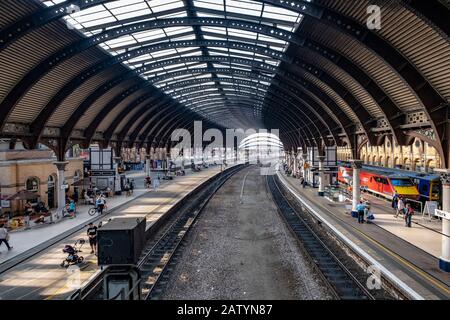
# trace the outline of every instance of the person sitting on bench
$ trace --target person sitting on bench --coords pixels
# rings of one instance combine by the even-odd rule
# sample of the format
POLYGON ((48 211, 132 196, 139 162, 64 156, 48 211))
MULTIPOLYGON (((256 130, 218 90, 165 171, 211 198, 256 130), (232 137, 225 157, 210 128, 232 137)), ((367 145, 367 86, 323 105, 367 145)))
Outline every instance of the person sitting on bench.
POLYGON ((39 201, 35 207, 34 209, 36 213, 43 213, 45 214, 49 212, 49 211, 45 206, 44 202, 43 201, 39 201))
POLYGON ((87 204, 92 204, 93 206, 94 202, 94 199, 89 197, 87 193, 85 193, 84 197, 86 205, 87 204))

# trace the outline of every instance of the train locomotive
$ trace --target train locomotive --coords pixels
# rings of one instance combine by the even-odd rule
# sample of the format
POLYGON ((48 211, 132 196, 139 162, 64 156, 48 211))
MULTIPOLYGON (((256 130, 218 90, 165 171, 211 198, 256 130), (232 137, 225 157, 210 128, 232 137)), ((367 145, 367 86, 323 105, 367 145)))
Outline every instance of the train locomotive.
MULTIPOLYGON (((392 199, 395 193, 409 199, 423 201, 440 201, 441 189, 441 184, 439 176, 435 174, 414 172, 405 170, 396 169, 367 165, 363 165, 360 174, 360 178, 361 188, 378 195, 387 199, 392 199)), ((350 163, 344 162, 339 164, 338 177, 338 181, 343 184, 350 185, 352 180, 352 168, 350 163)))

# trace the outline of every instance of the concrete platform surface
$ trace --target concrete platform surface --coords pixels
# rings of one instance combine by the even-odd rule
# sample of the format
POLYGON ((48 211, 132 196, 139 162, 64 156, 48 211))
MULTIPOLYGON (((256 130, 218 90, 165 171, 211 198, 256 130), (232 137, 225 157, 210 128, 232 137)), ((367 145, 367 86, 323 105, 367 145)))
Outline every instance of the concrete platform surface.
POLYGON ((377 224, 358 224, 357 219, 353 218, 348 214, 344 203, 336 203, 318 195, 318 189, 309 187, 302 188, 298 179, 281 174, 284 181, 309 205, 340 232, 365 251, 407 285, 425 299, 441 299, 448 300, 450 296, 450 274, 441 271, 438 266, 438 259, 435 254, 436 250, 429 252, 420 247, 427 248, 431 243, 435 248, 439 246, 433 242, 440 242, 440 237, 435 236, 435 232, 416 225, 412 228, 406 228, 403 219, 394 219, 389 203, 382 204, 378 198, 372 206, 376 216, 377 224), (420 241, 422 246, 416 246, 420 241))
MULTIPOLYGON (((59 265, 66 256, 62 251, 65 244, 73 244, 77 240, 82 238, 88 241, 85 228, 78 232, 58 242, 27 260, 0 274, 0 299, 4 300, 13 299, 65 299, 98 271, 96 256, 90 253, 90 249, 87 243, 82 249, 80 255, 84 256, 85 262, 78 268, 63 269, 59 265)), ((110 210, 108 214, 103 216, 102 220, 107 223, 108 218, 126 216, 146 217, 148 226, 152 224, 193 189, 214 175, 220 172, 220 165, 198 172, 179 177, 161 184, 157 191, 148 191, 141 189, 138 181, 135 196, 139 195, 124 205, 118 211, 110 210)), ((28 241, 33 242, 32 237, 28 241)))

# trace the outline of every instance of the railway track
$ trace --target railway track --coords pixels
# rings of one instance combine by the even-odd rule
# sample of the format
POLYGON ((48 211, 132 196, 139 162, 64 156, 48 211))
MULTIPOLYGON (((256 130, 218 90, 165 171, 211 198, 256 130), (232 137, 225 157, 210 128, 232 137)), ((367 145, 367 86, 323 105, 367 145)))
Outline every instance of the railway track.
POLYGON ((173 269, 178 262, 180 256, 184 238, 208 202, 221 186, 234 174, 242 168, 242 165, 226 172, 217 178, 217 180, 208 186, 183 208, 182 212, 179 216, 166 230, 158 240, 144 250, 143 257, 138 265, 141 275, 142 300, 155 300, 160 299, 168 282, 170 274, 173 269))
POLYGON ((301 244, 305 252, 315 264, 320 274, 329 287, 336 298, 346 300, 375 300, 375 296, 369 291, 353 272, 348 269, 345 262, 326 244, 310 225, 309 221, 300 215, 283 193, 274 176, 267 176, 267 186, 272 195, 272 197, 278 208, 280 213, 288 227, 301 244))
MULTIPOLYGON (((209 182, 202 186, 197 190, 176 209, 164 223, 160 225, 148 241, 140 256, 139 261, 136 267, 139 271, 140 277, 140 292, 141 299, 145 300, 158 299, 163 292, 171 270, 178 261, 180 250, 183 244, 183 240, 200 213, 209 200, 217 191, 223 183, 235 173, 243 168, 243 164, 226 170, 209 182)), ((95 277, 85 284, 85 286, 72 295, 69 300, 104 300, 104 278, 108 273, 109 267, 106 267, 95 277)))

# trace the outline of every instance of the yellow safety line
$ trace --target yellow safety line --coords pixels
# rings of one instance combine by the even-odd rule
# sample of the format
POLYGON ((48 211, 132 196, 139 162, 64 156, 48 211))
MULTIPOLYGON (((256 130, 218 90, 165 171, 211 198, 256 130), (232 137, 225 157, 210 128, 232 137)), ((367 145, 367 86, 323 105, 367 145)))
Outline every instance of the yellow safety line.
MULTIPOLYGON (((55 291, 56 292, 43 300, 51 300, 56 296, 64 289, 68 286, 66 285, 64 285, 64 286, 55 291)), ((164 206, 173 202, 173 199, 169 199, 169 200, 162 204, 160 207, 164 207, 164 206)), ((87 260, 87 262, 97 263, 93 260, 87 260)), ((179 195, 183 193, 184 191, 184 190, 179 192, 179 195)), ((204 179, 200 182, 203 184, 205 179, 204 179)), ((163 187, 168 184, 164 183, 163 182, 163 187)), ((130 202, 136 199, 131 199, 129 202, 130 202)), ((145 215, 147 216, 151 214, 152 213, 145 215)), ((146 193, 150 193, 150 191, 149 191, 146 193)))
POLYGON ((450 294, 450 290, 448 289, 443 285, 435 279, 414 265, 386 247, 382 244, 372 238, 356 228, 354 229, 367 239, 378 246, 382 249, 387 253, 395 258, 406 266, 413 270, 427 280, 432 283, 437 287, 441 289, 448 294, 450 294))
POLYGON ((450 294, 450 290, 441 283, 423 271, 388 248, 379 242, 358 229, 345 221, 344 221, 339 217, 327 208, 324 209, 331 213, 335 217, 343 222, 347 224, 367 239, 378 246, 382 249, 387 253, 405 265, 433 284, 437 287, 444 291, 445 293, 450 294))
POLYGON ((67 285, 64 285, 64 286, 58 289, 55 293, 44 299, 45 300, 52 300, 55 296, 59 295, 60 292, 64 289, 65 289, 67 285))
MULTIPOLYGON (((56 292, 43 300, 51 300, 56 296, 64 289, 67 287, 67 284, 55 291, 56 292)), ((94 260, 86 260, 86 262, 95 263, 97 262, 94 260)))

